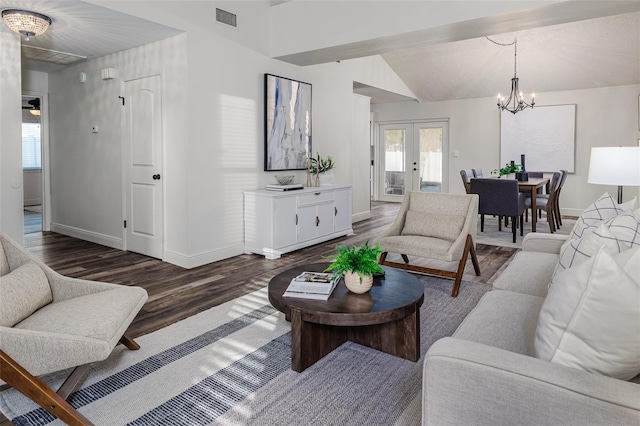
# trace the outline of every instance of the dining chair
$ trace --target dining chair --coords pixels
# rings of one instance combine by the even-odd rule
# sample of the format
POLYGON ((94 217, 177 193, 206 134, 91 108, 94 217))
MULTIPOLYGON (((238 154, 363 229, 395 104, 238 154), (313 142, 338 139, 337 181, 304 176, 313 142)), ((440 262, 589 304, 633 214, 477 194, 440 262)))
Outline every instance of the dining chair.
POLYGON ((483 174, 482 169, 478 168, 479 169, 471 169, 473 174, 473 177, 476 178, 484 178, 483 174))
MULTIPOLYGON (((561 191, 567 176, 568 172, 567 170, 560 170, 561 175, 559 184, 556 195, 555 208, 554 213, 554 217, 556 228, 560 228, 562 225, 561 215, 560 211, 559 202, 561 191)), ((537 197, 540 198, 548 198, 550 194, 542 194, 537 197)))
MULTIPOLYGON (((557 208, 557 196, 562 174, 561 172, 554 172, 549 186, 550 190, 550 194, 541 194, 540 196, 536 196, 536 207, 539 212, 545 211, 547 216, 547 221, 549 225, 550 232, 553 233, 557 230, 558 226, 556 226, 559 222, 556 216, 559 214, 557 208)), ((526 211, 525 215, 528 215, 528 210, 532 208, 531 198, 527 198, 525 201, 526 211)), ((538 212, 532 212, 532 214, 536 214, 538 212)))
POLYGON ((459 171, 465 188, 466 193, 469 194, 470 192, 470 186, 469 184, 473 175, 473 169, 464 169, 459 171))
MULTIPOLYGON (((471 193, 479 195, 479 203, 478 212, 481 217, 481 232, 484 232, 484 214, 496 215, 500 218, 503 216, 512 218, 511 222, 513 238, 513 242, 516 243, 516 232, 518 217, 520 220, 520 235, 523 236, 523 216, 525 209, 525 197, 523 193, 519 192, 517 180, 512 179, 473 179, 470 184, 471 188, 471 193)), ((499 230, 501 230, 501 222, 499 219, 499 230)))

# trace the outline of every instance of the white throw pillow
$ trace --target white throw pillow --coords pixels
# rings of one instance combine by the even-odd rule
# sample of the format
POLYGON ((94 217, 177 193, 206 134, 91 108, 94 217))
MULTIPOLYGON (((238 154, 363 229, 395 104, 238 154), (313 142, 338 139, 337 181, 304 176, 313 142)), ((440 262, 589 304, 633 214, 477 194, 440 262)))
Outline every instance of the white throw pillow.
POLYGON ((612 254, 602 246, 594 256, 578 266, 558 272, 540 311, 534 341, 535 357, 567 366, 628 381, 640 373, 640 247, 634 247, 621 253, 612 254))
POLYGON ((560 251, 558 264, 556 269, 554 275, 560 270, 569 268, 587 260, 595 254, 601 246, 605 246, 613 252, 621 252, 630 248, 635 245, 640 246, 640 223, 634 213, 624 213, 602 222, 591 231, 585 233, 584 237, 568 240, 563 245, 560 251))
POLYGON ((569 239, 580 238, 584 236, 596 227, 604 220, 614 217, 624 212, 632 211, 636 208, 637 202, 635 198, 627 203, 619 204, 609 194, 605 192, 601 197, 583 211, 576 222, 569 235, 569 239))
POLYGON ((33 262, 29 262, 0 278, 0 326, 11 327, 23 320, 40 308, 52 302, 52 292, 47 277, 39 266, 33 262))
POLYGON ((438 238, 453 241, 460 235, 466 219, 466 216, 447 215, 408 210, 406 216, 405 223, 400 235, 415 235, 438 238))

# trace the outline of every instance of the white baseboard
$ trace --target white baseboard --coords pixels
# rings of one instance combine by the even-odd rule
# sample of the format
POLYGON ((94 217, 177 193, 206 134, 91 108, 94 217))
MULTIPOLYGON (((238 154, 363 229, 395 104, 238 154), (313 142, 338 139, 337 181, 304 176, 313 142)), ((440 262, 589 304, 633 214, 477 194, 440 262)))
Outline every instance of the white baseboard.
POLYGON ((352 215, 352 223, 355 223, 361 221, 366 220, 371 218, 371 211, 365 211, 363 212, 357 213, 352 215))
POLYGON ((187 269, 190 269, 239 255, 244 254, 244 247, 242 243, 238 245, 232 246, 193 255, 187 255, 169 250, 165 250, 164 255, 164 261, 187 269))
POLYGON ((579 217, 584 210, 578 209, 562 208, 560 209, 562 217, 563 216, 570 216, 579 217))
POLYGON ((83 240, 91 242, 113 248, 123 250, 123 239, 82 229, 56 223, 51 223, 51 231, 83 240))
POLYGON ((23 203, 25 207, 28 206, 41 205, 42 203, 42 198, 34 198, 30 199, 24 199, 23 203))

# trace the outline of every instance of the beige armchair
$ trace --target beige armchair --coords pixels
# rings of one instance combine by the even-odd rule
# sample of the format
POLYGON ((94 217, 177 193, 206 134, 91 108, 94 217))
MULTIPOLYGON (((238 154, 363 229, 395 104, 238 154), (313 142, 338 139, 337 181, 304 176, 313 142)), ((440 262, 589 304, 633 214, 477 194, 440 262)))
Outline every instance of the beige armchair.
POLYGON ((476 275, 481 275, 475 249, 475 241, 477 233, 478 198, 477 194, 460 195, 433 193, 409 192, 405 197, 393 224, 377 241, 383 251, 379 259, 379 264, 393 267, 455 279, 451 297, 457 297, 468 254, 470 253, 476 275), (409 264, 408 255, 448 262, 458 262, 456 271, 439 269, 409 264), (388 252, 401 254, 404 263, 395 262, 386 260, 388 252))
POLYGON ((65 400, 89 369, 89 363, 105 360, 119 341, 132 350, 140 348, 133 340, 123 335, 147 299, 147 292, 141 288, 76 279, 62 276, 45 265, 11 239, 0 233, 0 384, 12 386, 48 411, 68 424, 92 424, 65 400), (56 393, 37 377, 45 374, 76 367, 56 393))

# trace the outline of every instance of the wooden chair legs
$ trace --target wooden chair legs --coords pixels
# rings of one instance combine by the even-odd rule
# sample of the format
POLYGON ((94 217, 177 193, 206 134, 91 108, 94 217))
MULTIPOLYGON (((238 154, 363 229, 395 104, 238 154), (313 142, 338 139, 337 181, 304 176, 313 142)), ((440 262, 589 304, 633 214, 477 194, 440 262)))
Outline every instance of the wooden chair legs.
POLYGON ((4 351, 0 350, 0 378, 32 400, 49 412, 69 425, 93 425, 90 421, 69 404, 66 400, 56 393, 38 378, 32 375, 9 356, 4 351))
POLYGON ((409 264, 408 257, 404 254, 401 255, 405 263, 394 262, 386 260, 387 252, 381 253, 378 263, 382 265, 438 276, 455 279, 452 291, 452 297, 456 297, 458 294, 468 255, 470 254, 474 269, 476 275, 480 276, 481 273, 474 244, 471 235, 467 235, 464 250, 456 271, 443 270, 409 264))
MULTIPOLYGON (((91 425, 93 424, 66 401, 68 397, 89 371, 90 364, 81 365, 75 368, 56 393, 37 377, 30 373, 3 351, 0 349, 0 379, 26 396, 52 414, 69 425, 91 425)), ((137 350, 141 347, 132 339, 124 334, 119 341, 129 349, 137 350)))

